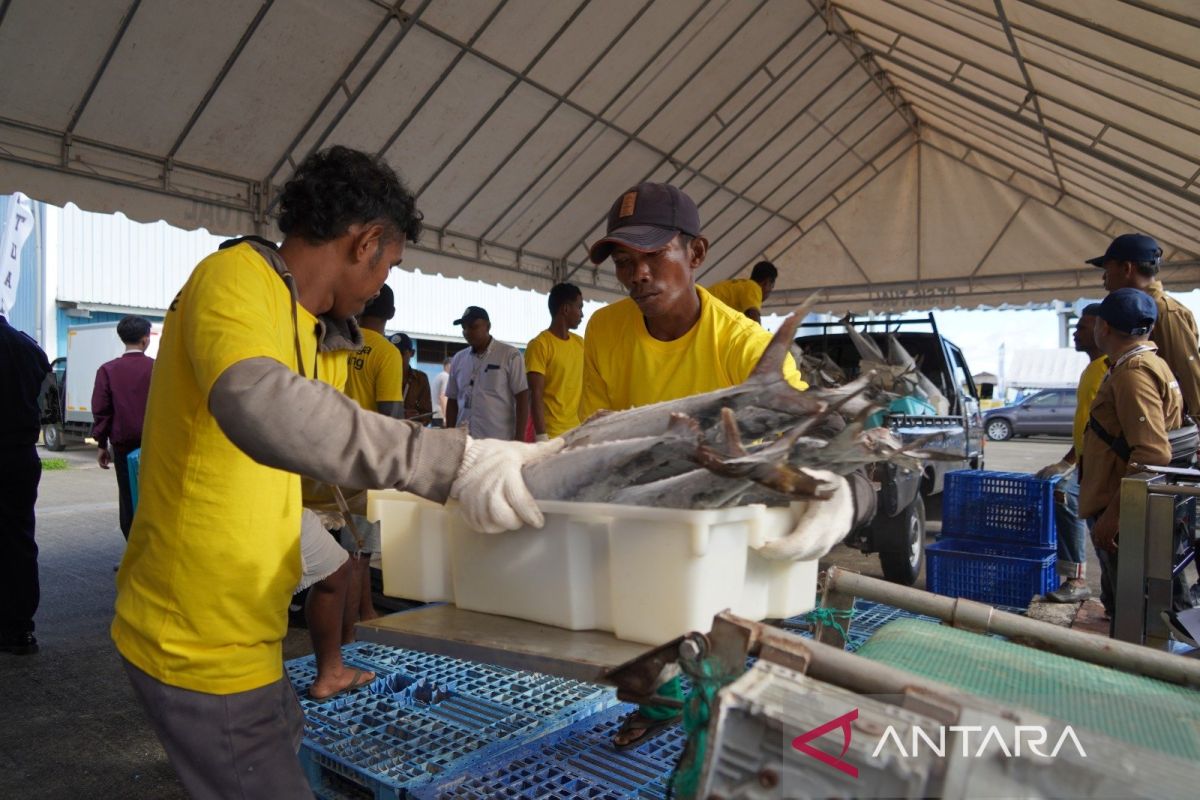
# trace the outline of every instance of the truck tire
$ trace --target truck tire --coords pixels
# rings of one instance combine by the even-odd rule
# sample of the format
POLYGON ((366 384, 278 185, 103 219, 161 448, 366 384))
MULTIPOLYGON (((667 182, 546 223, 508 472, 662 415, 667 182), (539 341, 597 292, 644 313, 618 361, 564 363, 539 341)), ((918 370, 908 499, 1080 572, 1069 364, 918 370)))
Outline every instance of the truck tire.
POLYGON ((875 539, 880 547, 879 558, 885 580, 908 586, 914 585, 919 575, 924 561, 924 546, 926 523, 923 499, 918 495, 911 504, 894 517, 875 521, 875 539))
POLYGON ((62 429, 56 424, 47 424, 43 426, 43 438, 45 446, 49 451, 59 452, 65 450, 66 445, 62 429))

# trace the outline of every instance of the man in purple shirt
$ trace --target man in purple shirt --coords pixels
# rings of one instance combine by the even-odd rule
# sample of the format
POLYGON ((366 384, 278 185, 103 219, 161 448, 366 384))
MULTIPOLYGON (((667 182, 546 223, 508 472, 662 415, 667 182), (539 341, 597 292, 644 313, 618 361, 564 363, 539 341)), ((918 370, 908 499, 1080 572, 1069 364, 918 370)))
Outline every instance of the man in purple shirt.
POLYGON ((126 316, 117 324, 117 333, 126 347, 126 352, 120 357, 105 363, 97 370, 92 399, 93 424, 92 434, 98 444, 97 460, 101 468, 106 469, 115 463, 119 492, 120 529, 128 541, 133 515, 127 459, 128 454, 140 447, 153 360, 144 354, 150 342, 151 322, 139 316, 126 316))

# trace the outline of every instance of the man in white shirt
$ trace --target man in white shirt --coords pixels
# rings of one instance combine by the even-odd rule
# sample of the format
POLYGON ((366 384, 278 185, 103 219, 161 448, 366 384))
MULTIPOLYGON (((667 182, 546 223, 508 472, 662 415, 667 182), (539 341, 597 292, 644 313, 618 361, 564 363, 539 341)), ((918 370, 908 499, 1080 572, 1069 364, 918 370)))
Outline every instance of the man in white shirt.
POLYGON ((443 369, 431 382, 430 390, 433 413, 431 426, 439 428, 444 427, 446 408, 446 387, 449 380, 449 371, 451 358, 447 357, 443 362, 443 369))
POLYGON ((516 348, 495 340, 490 333, 490 319, 485 309, 471 305, 454 324, 461 327, 464 338, 470 346, 457 353, 451 360, 450 375, 445 392, 447 400, 446 427, 466 427, 472 437, 523 441, 529 415, 529 392, 523 356, 516 348))

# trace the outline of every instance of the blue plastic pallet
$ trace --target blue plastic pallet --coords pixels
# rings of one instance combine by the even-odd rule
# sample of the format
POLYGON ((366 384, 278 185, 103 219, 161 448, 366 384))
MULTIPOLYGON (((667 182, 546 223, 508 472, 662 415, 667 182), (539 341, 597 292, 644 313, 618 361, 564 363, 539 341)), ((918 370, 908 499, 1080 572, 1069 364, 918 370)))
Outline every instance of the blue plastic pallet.
POLYGON ((390 800, 407 797, 411 790, 443 774, 465 770, 470 764, 532 741, 616 705, 614 691, 601 686, 361 642, 342 649, 346 664, 376 671, 377 679, 362 690, 322 703, 307 699, 307 690, 316 676, 313 656, 289 661, 284 665, 300 699, 306 718, 302 760, 315 794, 326 798, 361 797, 390 800))
POLYGON ((635 748, 619 752, 612 747, 611 740, 622 719, 635 706, 623 705, 573 725, 541 740, 471 767, 467 771, 443 778, 413 792, 413 797, 423 800, 491 800, 496 797, 517 800, 564 800, 578 798, 593 800, 664 800, 668 795, 668 783, 686 743, 686 737, 680 725, 673 726, 635 748))
POLYGON ((1057 587, 1056 549, 1014 545, 975 539, 943 539, 926 547, 928 590, 937 594, 974 600, 994 605, 1026 609, 1035 595, 1043 595, 1057 587))
POLYGON ((947 538, 983 538, 1030 546, 1052 548, 1056 546, 1056 533, 1053 492, 1056 480, 1045 480, 1023 473, 976 470, 962 470, 947 473, 943 495, 942 535, 947 538))
MULTIPOLYGON (((897 619, 908 618, 919 619, 940 625, 940 619, 921 615, 888 605, 859 599, 855 601, 854 612, 847 630, 848 635, 845 644, 845 650, 853 652, 860 648, 875 632, 888 623, 897 619)), ((783 620, 780 626, 792 633, 808 638, 812 637, 812 624, 806 614, 783 620)))

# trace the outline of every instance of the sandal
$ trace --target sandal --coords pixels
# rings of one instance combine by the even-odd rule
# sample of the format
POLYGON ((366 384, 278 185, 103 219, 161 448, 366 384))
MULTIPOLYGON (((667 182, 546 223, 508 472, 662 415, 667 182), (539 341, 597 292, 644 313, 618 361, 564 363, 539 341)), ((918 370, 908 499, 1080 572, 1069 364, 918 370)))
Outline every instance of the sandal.
POLYGON ((654 720, 643 716, 640 711, 634 711, 625 717, 621 725, 615 733, 612 740, 613 747, 618 751, 626 750, 637 746, 645 742, 659 732, 678 723, 682 717, 682 712, 662 720, 654 720), (627 738, 625 742, 619 742, 617 738, 627 738))

